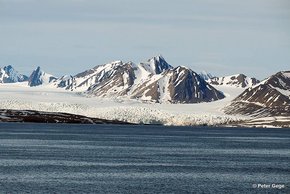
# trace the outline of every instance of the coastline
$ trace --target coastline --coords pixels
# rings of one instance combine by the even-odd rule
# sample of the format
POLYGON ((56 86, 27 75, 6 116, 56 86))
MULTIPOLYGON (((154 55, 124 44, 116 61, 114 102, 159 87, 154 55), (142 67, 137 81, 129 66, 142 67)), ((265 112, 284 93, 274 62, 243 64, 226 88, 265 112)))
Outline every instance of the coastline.
POLYGON ((0 122, 22 122, 27 123, 25 122, 36 123, 57 123, 78 124, 120 124, 133 125, 133 123, 125 122, 126 121, 111 120, 95 118, 88 117, 80 115, 67 113, 55 112, 36 111, 34 110, 22 110, 4 109, 0 109, 0 122))
POLYGON ((210 125, 205 124, 199 125, 177 125, 179 124, 173 125, 167 125, 160 123, 135 123, 124 121, 116 120, 112 120, 97 118, 89 117, 81 115, 61 112, 53 112, 30 110, 26 110, 4 109, 0 109, 0 123, 4 122, 9 123, 13 122, 16 123, 43 123, 76 124, 102 124, 125 125, 150 125, 171 126, 175 126, 208 127, 214 127, 237 128, 237 127, 244 128, 289 128, 290 124, 290 120, 284 120, 280 121, 274 118, 270 120, 266 118, 256 118, 249 120, 224 123, 220 124, 210 125))

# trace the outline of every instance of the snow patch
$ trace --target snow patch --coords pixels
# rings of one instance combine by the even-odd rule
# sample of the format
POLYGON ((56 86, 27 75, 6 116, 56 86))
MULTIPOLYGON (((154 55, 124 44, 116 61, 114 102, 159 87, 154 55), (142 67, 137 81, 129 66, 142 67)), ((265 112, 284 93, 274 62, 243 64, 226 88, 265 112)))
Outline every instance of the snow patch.
MULTIPOLYGON (((27 83, 11 84, 2 84, 0 88, 1 95, 0 104, 0 109, 32 110, 54 112, 62 112, 82 115, 92 117, 102 118, 112 120, 116 119, 118 120, 136 123, 174 125, 212 125, 223 124, 228 122, 246 119, 245 117, 230 116, 223 113, 221 109, 240 93, 240 90, 231 89, 220 86, 217 88, 227 94, 227 98, 217 101, 208 103, 188 104, 158 104, 142 103, 136 100, 120 99, 112 99, 96 97, 84 97, 83 93, 79 93, 68 91, 61 89, 56 89, 44 86, 42 87, 27 87, 27 83)), ((168 97, 163 96, 163 100, 168 97)))

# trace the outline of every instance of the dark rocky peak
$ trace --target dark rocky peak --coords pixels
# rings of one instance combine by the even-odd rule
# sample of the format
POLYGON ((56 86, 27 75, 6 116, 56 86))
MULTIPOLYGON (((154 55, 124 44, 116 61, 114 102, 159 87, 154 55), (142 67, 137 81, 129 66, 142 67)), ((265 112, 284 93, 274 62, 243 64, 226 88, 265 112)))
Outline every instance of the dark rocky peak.
POLYGON ((91 94, 93 94, 99 96, 105 96, 118 95, 122 96, 127 94, 134 83, 135 77, 134 69, 135 67, 134 63, 130 62, 126 63, 121 62, 119 63, 112 64, 111 68, 105 68, 97 74, 95 76, 95 84, 89 87, 87 91, 91 94))
POLYGON ((74 77, 79 78, 85 77, 89 76, 88 77, 103 70, 104 71, 110 71, 118 67, 118 66, 122 66, 124 63, 121 61, 115 61, 107 64, 99 65, 98 65, 93 68, 82 72, 75 75, 74 77))
POLYGON ((178 66, 180 67, 177 67, 172 70, 168 71, 168 74, 172 74, 172 75, 169 80, 169 89, 172 102, 177 103, 189 103, 208 102, 213 101, 224 98, 224 95, 206 82, 199 74, 186 67, 178 66))
POLYGON ((172 82, 177 84, 180 80, 187 79, 190 81, 194 81, 196 85, 197 84, 206 84, 205 80, 198 74, 192 70, 186 67, 182 66, 179 66, 175 68, 166 72, 167 74, 171 74, 172 72, 172 78, 174 81, 172 82))
POLYGON ((237 79, 238 81, 242 81, 246 79, 244 78, 248 77, 243 74, 237 74, 236 76, 232 76, 231 78, 232 80, 237 79))
POLYGON ((79 78, 87 76, 94 73, 96 71, 94 69, 90 69, 85 71, 84 71, 75 75, 74 77, 79 78))
POLYGON ((146 70, 153 74, 159 74, 169 69, 170 69, 174 68, 169 64, 166 61, 161 55, 157 55, 159 56, 156 56, 147 60, 147 63, 141 63, 146 70))
POLYGON ((258 80, 254 78, 250 78, 243 74, 239 74, 235 76, 232 76, 231 78, 232 80, 236 80, 236 83, 242 87, 245 88, 243 87, 253 86, 257 84, 258 82, 259 84, 259 80, 258 80))
POLYGON ((255 79, 256 78, 251 78, 243 74, 235 74, 237 75, 233 75, 221 77, 214 77, 207 81, 211 84, 214 85, 225 85, 229 86, 240 87, 244 88, 247 87, 251 87, 259 83, 259 80, 255 79))
POLYGON ((6 66, 3 68, 7 74, 8 73, 14 71, 15 71, 13 67, 11 65, 7 65, 9 66, 6 66))
POLYGON ((47 73, 43 72, 39 66, 32 72, 32 73, 29 78, 28 83, 28 85, 32 87, 32 86, 36 86, 44 84, 47 84, 53 81, 57 80, 57 78, 47 73))
POLYGON ((235 99, 233 100, 236 101, 245 101, 249 102, 258 103, 262 106, 269 107, 278 106, 282 106, 290 103, 290 99, 287 97, 281 94, 281 93, 270 86, 265 84, 262 84, 254 88, 249 88, 247 89, 235 99))
POLYGON ((72 85, 74 81, 74 77, 70 75, 65 75, 63 76, 56 81, 56 83, 55 83, 58 88, 62 88, 71 89, 72 85))
POLYGON ((263 84, 267 84, 273 86, 271 87, 276 87, 283 90, 290 90, 290 71, 283 71, 276 73, 277 74, 271 76, 263 82, 263 84))
POLYGON ((28 79, 29 78, 25 75, 19 73, 10 65, 3 67, 3 70, 1 70, 0 75, 0 82, 5 83, 13 83, 27 81, 28 79))
POLYGON ((255 86, 247 89, 235 99, 234 99, 232 103, 224 109, 227 114, 240 114, 249 115, 257 117, 268 116, 290 116, 290 100, 289 96, 290 88, 290 74, 289 70, 284 72, 279 72, 271 76, 255 86))

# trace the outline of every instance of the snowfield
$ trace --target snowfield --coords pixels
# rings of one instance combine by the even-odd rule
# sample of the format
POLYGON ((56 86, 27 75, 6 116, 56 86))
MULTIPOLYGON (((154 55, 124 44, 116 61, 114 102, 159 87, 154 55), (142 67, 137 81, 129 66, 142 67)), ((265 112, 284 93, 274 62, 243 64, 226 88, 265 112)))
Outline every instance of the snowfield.
POLYGON ((1 94, 0 101, 0 109, 34 110, 38 111, 61 112, 83 115, 86 116, 112 120, 116 119, 117 120, 136 123, 151 124, 178 125, 212 125, 225 124, 231 121, 239 121, 248 119, 248 117, 240 116, 232 116, 224 114, 222 110, 227 104, 244 90, 243 88, 236 88, 228 86, 216 86, 214 87, 223 92, 227 96, 224 99, 208 103, 190 104, 165 104, 145 103, 135 100, 123 98, 118 98, 112 99, 96 97, 90 97, 82 93, 67 91, 63 89, 57 89, 48 85, 44 85, 36 87, 29 87, 25 81, 21 83, 0 84, 0 90, 1 94))

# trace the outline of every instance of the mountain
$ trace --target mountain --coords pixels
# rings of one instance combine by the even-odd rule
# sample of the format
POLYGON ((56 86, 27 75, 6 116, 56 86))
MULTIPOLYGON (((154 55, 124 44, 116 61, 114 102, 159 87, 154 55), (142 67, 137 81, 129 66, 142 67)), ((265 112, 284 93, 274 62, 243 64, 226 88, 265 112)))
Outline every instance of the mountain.
POLYGON ((70 86, 71 88, 73 84, 75 79, 74 78, 74 77, 70 75, 66 75, 64 76, 63 76, 52 82, 54 86, 56 86, 58 88, 64 88, 68 90, 69 88, 70 90, 70 86))
POLYGON ((213 77, 208 80, 208 84, 209 83, 212 85, 220 85, 229 86, 245 88, 254 86, 255 85, 260 81, 254 78, 247 77, 246 75, 242 74, 237 74, 235 75, 220 77, 213 77))
POLYGON ((0 83, 13 83, 27 81, 28 79, 28 77, 19 73, 10 65, 8 66, 3 67, 5 68, 0 68, 0 83))
POLYGON ((46 84, 50 83, 56 80, 57 80, 57 78, 49 74, 42 71, 40 67, 37 67, 37 69, 33 71, 28 80, 28 85, 32 87, 35 86, 46 84))
POLYGON ((159 74, 168 69, 172 69, 173 67, 166 62, 164 58, 160 55, 159 55, 147 60, 147 63, 141 63, 141 64, 145 70, 153 74, 159 74))
POLYGON ((125 63, 121 62, 123 61, 119 61, 116 63, 111 64, 111 68, 107 68, 108 65, 104 66, 107 67, 103 69, 100 73, 96 74, 95 84, 94 84, 88 88, 88 93, 96 96, 109 97, 113 97, 126 96, 132 87, 136 78, 134 71, 137 68, 135 64, 131 62, 125 63))
POLYGON ((157 76, 152 76, 133 91, 132 94, 133 98, 158 102, 183 103, 191 103, 208 102, 213 101, 224 98, 224 95, 213 87, 206 83, 205 80, 196 73, 190 69, 180 66, 173 69, 170 69, 166 71, 157 76))
POLYGON ((200 78, 201 77, 206 81, 210 80, 211 78, 216 77, 211 74, 205 71, 203 71, 199 73, 200 78))
MULTIPOLYGON (((121 61, 114 61, 114 62, 98 66, 80 73, 74 76, 65 76, 53 82, 53 83, 56 87, 63 88, 74 91, 86 91, 90 88, 94 86, 101 85, 106 85, 105 81, 106 82, 111 79, 118 79, 116 78, 122 76, 124 68, 121 68, 127 65, 127 66, 133 64, 132 62, 124 63, 121 61)), ((115 82, 114 85, 116 88, 121 83, 119 83, 115 82)), ((106 93, 106 89, 104 89, 105 94, 106 93)), ((110 87, 112 86, 113 88, 113 83, 110 87)))
MULTIPOLYGON (((163 57, 159 55, 148 60, 147 62, 136 65, 132 62, 125 63, 121 61, 115 61, 107 64, 96 66, 93 68, 80 73, 74 76, 65 76, 57 80, 54 84, 57 88, 58 87, 64 88, 68 90, 81 91, 85 91, 90 88, 99 86, 99 93, 106 93, 107 89, 100 89, 102 88, 106 88, 106 82, 110 80, 118 84, 113 86, 118 87, 121 83, 116 82, 110 79, 117 79, 118 76, 120 81, 120 75, 125 74, 124 76, 129 76, 131 81, 136 78, 137 81, 141 81, 145 78, 148 78, 149 74, 155 75, 159 74, 168 69, 174 68, 167 63, 163 57), (136 75, 136 77, 132 78, 132 70, 136 75), (124 72, 126 68, 129 72, 124 72)), ((112 87, 108 89, 114 90, 112 87)))
POLYGON ((144 101, 178 103, 187 103, 208 102, 224 98, 223 94, 207 83, 195 72, 185 67, 178 67, 174 68, 160 55, 150 59, 143 63, 137 64, 130 62, 117 61, 92 68, 74 76, 61 78, 53 83, 56 87, 64 88, 68 90, 79 91, 86 91, 87 94, 92 96, 107 97, 127 97, 133 99, 138 99, 144 101))
POLYGON ((138 66, 131 62, 125 63, 120 62, 117 66, 115 66, 113 71, 108 71, 102 74, 104 78, 102 79, 88 89, 88 94, 99 96, 109 96, 114 97, 123 96, 127 96, 133 99, 138 99, 143 101, 179 103, 187 103, 208 102, 224 98, 224 95, 208 84, 197 74, 188 68, 182 67, 178 67, 174 68, 165 61, 164 58, 158 57, 154 57, 146 63, 140 63, 138 66))
POLYGON ((233 101, 230 105, 225 108, 225 112, 229 114, 241 114, 255 116, 290 116, 290 71, 283 71, 275 74, 266 79, 259 84, 253 87, 247 89, 235 99, 233 101))

